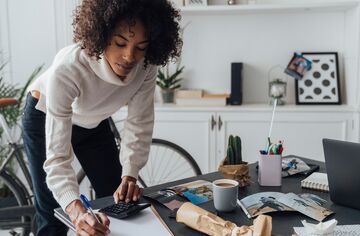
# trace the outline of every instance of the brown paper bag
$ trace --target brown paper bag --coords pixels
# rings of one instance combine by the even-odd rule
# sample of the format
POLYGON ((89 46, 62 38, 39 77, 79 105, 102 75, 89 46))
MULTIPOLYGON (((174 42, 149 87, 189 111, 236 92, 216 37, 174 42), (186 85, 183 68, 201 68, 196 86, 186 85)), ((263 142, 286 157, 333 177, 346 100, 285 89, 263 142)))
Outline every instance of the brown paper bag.
POLYGON ((235 224, 229 221, 224 220, 221 218, 191 203, 187 202, 182 205, 178 210, 176 216, 177 222, 183 223, 188 226, 196 230, 208 235, 217 236, 270 236, 272 229, 272 220, 270 216, 261 215, 257 217, 254 221, 254 225, 250 226, 246 226, 246 225, 239 227, 235 224))
POLYGON ((242 164, 234 165, 224 165, 225 158, 221 163, 218 169, 224 176, 226 178, 236 180, 239 184, 240 187, 243 187, 249 184, 249 180, 250 180, 248 163, 246 162, 242 162, 242 164))

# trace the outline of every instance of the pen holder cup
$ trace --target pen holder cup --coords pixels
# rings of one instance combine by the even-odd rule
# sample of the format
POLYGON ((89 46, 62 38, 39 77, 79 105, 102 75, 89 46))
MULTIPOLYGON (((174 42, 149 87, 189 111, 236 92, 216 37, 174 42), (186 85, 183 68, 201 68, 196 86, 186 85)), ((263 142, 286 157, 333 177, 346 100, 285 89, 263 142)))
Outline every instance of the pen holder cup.
POLYGON ((258 176, 258 181, 259 185, 264 186, 281 186, 282 182, 282 170, 281 155, 260 155, 259 163, 258 176))
POLYGON ((250 178, 249 173, 249 167, 247 162, 243 162, 240 164, 234 165, 230 165, 224 164, 226 157, 220 164, 218 168, 219 172, 223 173, 224 178, 229 179, 235 180, 239 183, 239 187, 243 187, 248 185, 249 183, 250 178))

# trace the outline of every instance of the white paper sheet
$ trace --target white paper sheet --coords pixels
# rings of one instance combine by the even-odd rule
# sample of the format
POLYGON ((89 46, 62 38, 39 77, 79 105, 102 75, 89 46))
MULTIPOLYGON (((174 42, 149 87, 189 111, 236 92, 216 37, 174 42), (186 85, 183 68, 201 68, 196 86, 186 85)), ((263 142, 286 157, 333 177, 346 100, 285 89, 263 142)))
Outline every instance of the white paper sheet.
MULTIPOLYGON (((334 234, 331 234, 331 236, 360 236, 360 225, 356 224, 358 225, 339 225, 335 227, 334 234)), ((308 234, 305 229, 304 227, 294 227, 294 229, 295 233, 299 236, 317 236, 319 235, 308 234)))
POLYGON ((165 227, 155 214, 150 207, 143 210, 137 214, 129 218, 125 218, 124 220, 117 219, 115 218, 109 217, 110 221, 110 229, 111 233, 110 236, 131 236, 148 235, 171 236, 172 234, 165 227))

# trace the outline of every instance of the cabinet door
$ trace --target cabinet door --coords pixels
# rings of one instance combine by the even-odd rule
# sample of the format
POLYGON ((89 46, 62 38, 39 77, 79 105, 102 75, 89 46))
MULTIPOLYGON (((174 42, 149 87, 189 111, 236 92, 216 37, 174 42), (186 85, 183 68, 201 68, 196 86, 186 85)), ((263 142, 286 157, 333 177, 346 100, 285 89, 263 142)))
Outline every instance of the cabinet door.
POLYGON ((210 161, 215 158, 215 126, 211 124, 215 122, 214 113, 208 112, 192 112, 160 111, 156 111, 154 130, 153 137, 167 140, 175 143, 182 147, 189 152, 196 161, 203 173, 207 173, 211 170, 210 161))
MULTIPOLYGON (((350 112, 290 112, 277 112, 272 129, 271 140, 273 141, 284 140, 284 150, 283 155, 287 155, 292 154, 317 160, 324 161, 322 139, 327 138, 352 141, 356 139, 355 130, 353 126, 354 120, 354 115, 350 112)), ((220 161, 226 154, 227 137, 231 134, 240 136, 242 140, 242 149, 243 159, 249 162, 254 162, 258 160, 259 150, 266 147, 271 117, 271 112, 261 111, 263 112, 219 112, 218 116, 222 123, 222 127, 218 130, 217 141, 218 145, 216 161, 220 161)))

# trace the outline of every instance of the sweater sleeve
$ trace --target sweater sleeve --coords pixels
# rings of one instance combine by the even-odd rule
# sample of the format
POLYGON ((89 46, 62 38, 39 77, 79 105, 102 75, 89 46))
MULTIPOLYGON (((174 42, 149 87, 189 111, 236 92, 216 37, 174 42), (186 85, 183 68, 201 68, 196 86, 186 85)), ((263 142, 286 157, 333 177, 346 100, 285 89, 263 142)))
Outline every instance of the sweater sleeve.
POLYGON ((124 133, 121 146, 120 160, 123 168, 122 172, 122 176, 129 176, 137 178, 139 170, 146 164, 151 144, 154 121, 154 99, 155 83, 157 72, 157 66, 152 66, 149 70, 143 83, 140 88, 128 103, 128 115, 124 125, 124 133))
POLYGON ((57 69, 48 79, 47 83, 46 110, 46 152, 47 158, 44 164, 44 169, 47 174, 46 181, 49 188, 57 201, 64 210, 71 201, 79 198, 79 187, 76 178, 75 172, 71 165, 74 158, 71 144, 72 126, 72 109, 71 105, 80 92, 75 82, 67 77, 71 72, 66 73, 57 69))

